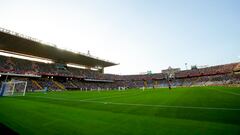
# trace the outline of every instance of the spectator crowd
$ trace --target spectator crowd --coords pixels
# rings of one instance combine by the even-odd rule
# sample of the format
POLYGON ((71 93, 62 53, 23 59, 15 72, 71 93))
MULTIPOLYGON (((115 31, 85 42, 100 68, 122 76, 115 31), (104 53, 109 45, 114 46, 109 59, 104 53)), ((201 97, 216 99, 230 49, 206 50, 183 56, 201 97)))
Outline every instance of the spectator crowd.
MULTIPOLYGON (((27 90, 31 91, 48 87, 53 90, 62 89, 72 89, 89 90, 110 89, 129 88, 152 87, 168 87, 168 75, 161 73, 152 74, 134 75, 124 75, 104 74, 98 71, 87 69, 82 69, 70 67, 65 66, 61 68, 54 63, 49 64, 14 58, 10 57, 0 56, 0 73, 19 74, 23 76, 17 77, 13 75, 7 79, 15 78, 28 81, 28 85, 27 90), (41 76, 40 78, 23 77, 27 74, 31 74, 41 76)), ((240 63, 231 63, 233 64, 228 64, 209 67, 197 69, 185 70, 174 73, 174 78, 171 79, 171 84, 174 86, 192 86, 215 85, 240 84, 240 74, 238 74, 236 68, 240 67, 240 63)), ((5 79, 1 77, 2 82, 5 79)))

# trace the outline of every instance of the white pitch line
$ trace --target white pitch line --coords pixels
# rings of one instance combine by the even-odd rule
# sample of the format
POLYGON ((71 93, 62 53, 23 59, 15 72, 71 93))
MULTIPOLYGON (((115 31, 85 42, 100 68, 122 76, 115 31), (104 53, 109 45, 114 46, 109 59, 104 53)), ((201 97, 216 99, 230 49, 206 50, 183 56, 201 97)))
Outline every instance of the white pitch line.
POLYGON ((80 100, 82 101, 86 101, 93 100, 104 99, 108 99, 122 97, 126 96, 127 97, 132 96, 136 96, 141 94, 143 93, 138 93, 136 94, 131 94, 133 95, 125 94, 118 94, 115 96, 108 96, 96 98, 90 98, 80 100))
POLYGON ((205 107, 189 106, 179 106, 165 105, 155 104, 157 105, 149 104, 143 104, 127 103, 112 102, 96 101, 79 100, 74 100, 62 98, 45 97, 41 96, 30 96, 33 97, 44 98, 57 100, 70 101, 74 101, 90 103, 95 103, 109 105, 109 104, 112 105, 130 106, 134 106, 151 107, 166 108, 170 108, 187 109, 192 109, 209 110, 215 110, 232 111, 240 111, 240 108, 229 108, 209 107, 205 107))
POLYGON ((240 94, 238 93, 227 91, 220 90, 215 88, 207 88, 209 89, 217 91, 217 92, 229 94, 233 95, 240 96, 240 94))
POLYGON ((123 103, 112 103, 110 102, 109 104, 117 105, 121 105, 136 106, 140 106, 151 107, 155 107, 168 108, 172 108, 187 109, 197 109, 212 110, 224 110, 228 111, 226 110, 231 111, 229 110, 236 111, 240 111, 240 108, 224 108, 208 107, 202 107, 186 106, 178 106, 164 105, 160 105, 144 104, 139 104, 123 103))
POLYGON ((240 96, 240 94, 238 93, 226 91, 218 90, 216 90, 216 91, 224 93, 226 93, 234 95, 240 96))

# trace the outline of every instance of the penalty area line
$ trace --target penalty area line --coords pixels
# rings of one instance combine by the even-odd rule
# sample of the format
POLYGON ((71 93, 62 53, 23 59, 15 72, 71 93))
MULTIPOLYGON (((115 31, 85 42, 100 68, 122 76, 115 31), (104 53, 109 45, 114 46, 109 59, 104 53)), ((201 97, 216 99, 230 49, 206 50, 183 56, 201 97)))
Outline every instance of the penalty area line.
POLYGON ((233 92, 229 91, 220 90, 215 88, 209 88, 207 89, 213 90, 220 93, 230 94, 231 95, 240 96, 240 94, 238 93, 233 92))
POLYGON ((123 93, 125 94, 118 94, 114 96, 109 96, 94 98, 88 98, 80 100, 82 101, 92 101, 100 99, 108 99, 115 98, 124 97, 122 98, 127 97, 129 97, 141 95, 142 93, 131 94, 127 94, 123 93))
POLYGON ((207 107, 191 106, 178 106, 170 105, 150 104, 145 104, 129 103, 112 102, 101 101, 97 101, 83 100, 70 99, 60 98, 47 97, 39 96, 31 96, 29 97, 34 97, 41 98, 57 100, 68 101, 84 102, 87 103, 94 103, 108 105, 114 105, 129 106, 133 106, 150 107, 165 108, 169 108, 186 109, 192 109, 209 110, 215 110, 232 111, 240 111, 240 108, 229 108, 213 107, 207 107))

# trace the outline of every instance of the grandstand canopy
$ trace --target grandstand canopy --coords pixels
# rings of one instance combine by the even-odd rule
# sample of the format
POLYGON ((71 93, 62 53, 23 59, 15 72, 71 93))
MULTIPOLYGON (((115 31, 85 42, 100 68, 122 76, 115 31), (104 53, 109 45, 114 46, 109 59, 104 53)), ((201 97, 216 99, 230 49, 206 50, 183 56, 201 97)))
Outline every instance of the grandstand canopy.
POLYGON ((80 53, 76 53, 71 51, 66 50, 57 48, 56 46, 43 43, 35 39, 25 36, 25 37, 21 34, 20 34, 3 29, 0 29, 0 50, 27 55, 39 57, 47 59, 50 59, 56 62, 66 63, 71 63, 81 65, 88 67, 102 67, 102 68, 110 66, 116 65, 118 64, 105 60, 99 59, 99 58, 84 54, 80 53))

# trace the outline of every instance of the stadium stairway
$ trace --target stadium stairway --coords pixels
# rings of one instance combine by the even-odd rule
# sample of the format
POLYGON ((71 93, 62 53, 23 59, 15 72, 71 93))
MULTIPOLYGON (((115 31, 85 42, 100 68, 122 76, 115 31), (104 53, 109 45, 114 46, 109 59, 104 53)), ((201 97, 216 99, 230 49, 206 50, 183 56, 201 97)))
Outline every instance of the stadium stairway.
POLYGON ((35 84, 40 90, 44 89, 42 87, 37 81, 33 80, 32 79, 33 84, 35 84))
POLYGON ((55 81, 52 82, 61 89, 65 89, 64 85, 59 82, 55 81))
POLYGON ((70 86, 71 84, 73 88, 77 88, 78 87, 74 84, 72 84, 74 83, 70 81, 70 86))
POLYGON ((193 84, 195 84, 202 81, 199 81, 202 79, 200 77, 193 81, 193 84))

